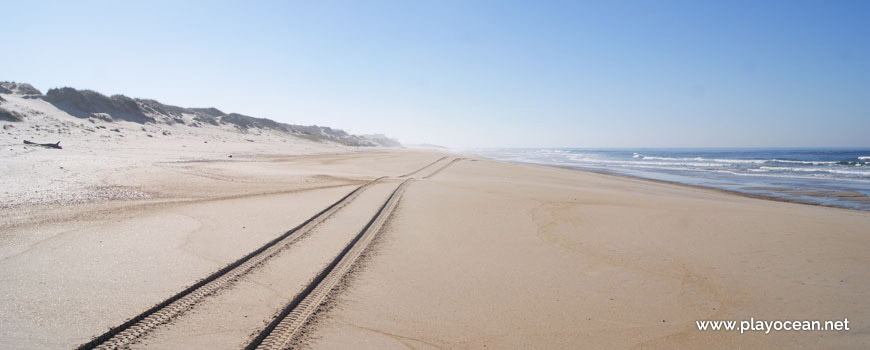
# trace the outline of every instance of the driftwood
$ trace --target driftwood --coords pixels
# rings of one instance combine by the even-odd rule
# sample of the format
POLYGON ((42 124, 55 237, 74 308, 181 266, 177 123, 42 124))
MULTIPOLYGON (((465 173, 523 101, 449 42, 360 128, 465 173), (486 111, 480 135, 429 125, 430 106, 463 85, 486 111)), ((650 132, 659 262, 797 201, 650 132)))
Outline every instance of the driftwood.
POLYGON ((62 147, 58 144, 60 144, 60 140, 56 143, 37 143, 25 140, 24 139, 24 144, 28 145, 32 145, 44 147, 49 148, 62 149, 62 147))

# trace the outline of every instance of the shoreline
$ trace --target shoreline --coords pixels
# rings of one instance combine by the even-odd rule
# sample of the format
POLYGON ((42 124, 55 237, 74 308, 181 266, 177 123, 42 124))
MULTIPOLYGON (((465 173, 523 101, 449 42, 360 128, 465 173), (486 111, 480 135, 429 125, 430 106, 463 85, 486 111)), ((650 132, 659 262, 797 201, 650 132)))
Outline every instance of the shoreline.
POLYGON ((648 178, 626 174, 611 171, 574 167, 566 165, 557 165, 495 159, 473 154, 469 154, 489 160, 514 164, 532 165, 556 168, 618 177, 646 181, 654 183, 682 186, 697 189, 711 190, 716 192, 740 196, 749 198, 767 200, 786 203, 799 204, 845 210, 860 212, 870 212, 870 209, 865 210, 825 204, 786 198, 769 195, 750 193, 727 189, 708 186, 690 184, 674 181, 648 178))

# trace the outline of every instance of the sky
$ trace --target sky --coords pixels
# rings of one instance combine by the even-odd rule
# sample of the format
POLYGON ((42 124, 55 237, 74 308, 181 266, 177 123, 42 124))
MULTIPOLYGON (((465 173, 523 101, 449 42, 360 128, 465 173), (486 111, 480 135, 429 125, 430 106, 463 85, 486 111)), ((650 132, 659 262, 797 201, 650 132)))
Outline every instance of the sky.
POLYGON ((429 143, 452 147, 870 147, 870 1, 536 1, 520 2, 504 1, 165 1, 0 1, 3 30, 0 34, 0 80, 27 82, 42 90, 64 86, 143 98, 186 107, 216 107, 222 110, 291 123, 325 125, 357 133, 384 133, 406 144, 429 143))

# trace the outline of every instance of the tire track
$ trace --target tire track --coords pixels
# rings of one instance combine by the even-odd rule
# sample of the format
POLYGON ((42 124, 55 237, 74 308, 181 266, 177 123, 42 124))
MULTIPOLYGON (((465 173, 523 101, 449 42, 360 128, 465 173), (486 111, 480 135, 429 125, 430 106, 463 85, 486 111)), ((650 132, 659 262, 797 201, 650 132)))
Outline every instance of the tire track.
POLYGON ((331 290, 336 286, 347 273, 386 221, 397 204, 405 190, 414 179, 407 179, 398 186, 374 216, 363 228, 333 260, 330 264, 325 267, 304 290, 297 295, 266 328, 261 331, 245 349, 250 350, 274 350, 285 349, 295 337, 326 298, 331 290))
POLYGON ((337 212, 343 207, 355 199, 367 188, 385 178, 381 177, 360 186, 329 206, 297 226, 245 256, 208 276, 173 296, 161 302, 131 319, 84 344, 80 345, 77 349, 116 349, 126 347, 155 328, 182 314, 207 297, 222 289, 230 286, 237 280, 277 254, 284 248, 337 212))
POLYGON ((436 175, 448 167, 455 163, 465 159, 466 158, 456 158, 454 159, 438 169, 428 175, 423 177, 423 179, 428 179, 436 175))
POLYGON ((429 167, 434 165, 439 162, 447 158, 447 156, 444 156, 426 165, 421 168, 414 171, 410 173, 404 174, 406 175, 401 175, 400 178, 404 178, 409 177, 424 170, 429 167))

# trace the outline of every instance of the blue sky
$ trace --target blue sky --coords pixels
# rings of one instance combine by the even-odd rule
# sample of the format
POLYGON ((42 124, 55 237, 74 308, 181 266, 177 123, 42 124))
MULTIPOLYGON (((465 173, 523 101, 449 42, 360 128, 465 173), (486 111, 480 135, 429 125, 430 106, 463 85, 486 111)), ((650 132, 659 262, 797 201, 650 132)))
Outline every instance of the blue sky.
POLYGON ((120 93, 188 107, 214 106, 220 109, 292 123, 327 125, 358 133, 383 132, 406 143, 432 143, 455 147, 716 147, 870 146, 870 1, 682 1, 520 2, 424 1, 196 2, 64 2, 2 1, 0 79, 28 82, 43 90, 63 86, 92 89, 107 94, 120 93))

